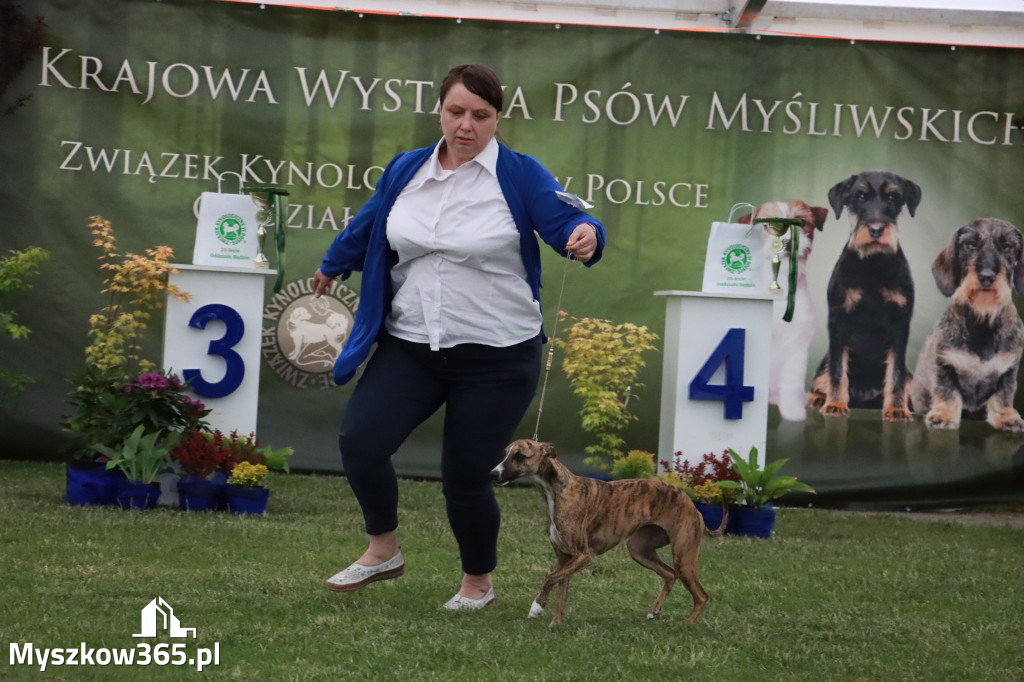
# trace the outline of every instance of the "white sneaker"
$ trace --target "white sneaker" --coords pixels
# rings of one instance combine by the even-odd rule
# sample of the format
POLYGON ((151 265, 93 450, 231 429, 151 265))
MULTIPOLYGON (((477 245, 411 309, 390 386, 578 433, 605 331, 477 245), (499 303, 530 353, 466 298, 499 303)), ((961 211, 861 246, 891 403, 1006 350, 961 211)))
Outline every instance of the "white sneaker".
POLYGON ((404 559, 400 550, 394 557, 376 566, 365 566, 355 563, 328 579, 326 584, 329 590, 342 592, 358 590, 372 582, 396 578, 404 574, 404 559))
POLYGON ((457 594, 451 599, 443 605, 443 608, 453 611, 464 610, 479 610, 494 603, 495 599, 495 594, 492 586, 485 595, 479 599, 474 599, 462 596, 457 594))

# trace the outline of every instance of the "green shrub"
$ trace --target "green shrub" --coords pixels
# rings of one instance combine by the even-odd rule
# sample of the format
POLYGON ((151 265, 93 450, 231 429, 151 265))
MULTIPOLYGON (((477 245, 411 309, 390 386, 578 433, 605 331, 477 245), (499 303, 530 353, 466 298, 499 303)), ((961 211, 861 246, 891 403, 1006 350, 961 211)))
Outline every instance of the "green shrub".
POLYGON ((650 479, 655 477, 656 469, 654 455, 648 452, 637 450, 632 450, 628 454, 613 461, 611 471, 612 477, 617 480, 628 479, 650 479))

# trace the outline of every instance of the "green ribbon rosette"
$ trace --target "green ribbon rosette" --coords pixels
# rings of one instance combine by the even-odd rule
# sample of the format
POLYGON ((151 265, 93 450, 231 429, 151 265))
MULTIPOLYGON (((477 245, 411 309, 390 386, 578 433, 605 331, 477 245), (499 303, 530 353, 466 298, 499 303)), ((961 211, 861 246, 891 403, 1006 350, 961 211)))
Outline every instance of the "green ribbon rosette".
POLYGON ((787 305, 783 318, 785 322, 791 322, 794 313, 798 271, 798 261, 799 229, 804 223, 803 219, 797 218, 763 218, 755 220, 758 224, 763 223, 768 226, 773 242, 773 249, 774 253, 772 263, 773 279, 769 288, 770 293, 776 294, 782 292, 777 280, 781 264, 780 253, 786 248, 782 240, 782 236, 789 232, 790 240, 788 249, 789 255, 788 289, 786 293, 787 299, 787 305))

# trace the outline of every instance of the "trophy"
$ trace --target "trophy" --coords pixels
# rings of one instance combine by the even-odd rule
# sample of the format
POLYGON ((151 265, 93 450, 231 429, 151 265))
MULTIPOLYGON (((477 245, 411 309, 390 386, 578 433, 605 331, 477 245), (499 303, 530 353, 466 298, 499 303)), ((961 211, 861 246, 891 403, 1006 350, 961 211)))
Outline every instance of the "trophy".
POLYGON ((769 248, 772 253, 771 263, 773 276, 769 288, 769 295, 783 295, 783 290, 778 281, 778 277, 781 266, 781 254, 788 249, 783 237, 789 231, 789 264, 787 302, 787 307, 783 319, 787 322, 791 321, 794 309, 798 262, 798 245, 799 229, 804 221, 799 218, 761 218, 754 221, 758 224, 763 224, 768 228, 769 236, 769 248))
POLYGON ((279 292, 283 282, 284 273, 285 219, 288 191, 281 188, 269 186, 245 185, 241 191, 249 193, 259 210, 256 214, 258 243, 256 255, 253 259, 253 268, 269 269, 270 265, 269 260, 264 252, 264 245, 267 234, 273 229, 278 265, 278 274, 274 289, 275 293, 279 292))

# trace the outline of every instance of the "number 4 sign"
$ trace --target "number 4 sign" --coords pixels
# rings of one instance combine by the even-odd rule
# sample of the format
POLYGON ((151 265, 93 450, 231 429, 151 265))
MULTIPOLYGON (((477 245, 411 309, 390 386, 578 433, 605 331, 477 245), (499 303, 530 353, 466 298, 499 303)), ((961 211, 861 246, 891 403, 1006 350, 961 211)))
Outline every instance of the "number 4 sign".
POLYGON ((743 416, 742 403, 754 401, 754 386, 743 385, 746 329, 731 327, 689 385, 689 396, 691 400, 720 401, 724 403, 724 419, 741 420, 743 416), (721 385, 714 385, 710 383, 717 369, 724 364, 725 369, 725 382, 721 385))
POLYGON ((754 445, 763 459, 766 440, 771 347, 772 297, 743 297, 726 294, 665 291, 654 295, 667 296, 658 456, 658 461, 673 461, 676 453, 682 453, 681 458, 696 464, 705 453, 720 453, 729 447, 744 454, 754 445))

